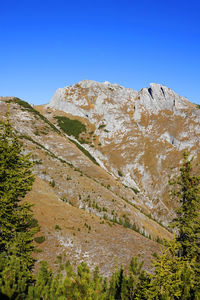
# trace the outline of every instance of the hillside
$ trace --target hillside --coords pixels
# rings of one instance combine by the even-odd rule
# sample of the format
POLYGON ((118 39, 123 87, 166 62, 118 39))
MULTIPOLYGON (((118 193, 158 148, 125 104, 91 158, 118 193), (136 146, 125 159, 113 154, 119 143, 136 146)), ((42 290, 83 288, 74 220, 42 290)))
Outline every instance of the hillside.
POLYGON ((156 84, 139 92, 106 82, 102 83, 85 80, 76 85, 57 90, 53 97, 48 105, 33 107, 27 103, 17 98, 0 98, 0 119, 4 118, 9 104, 10 118, 16 131, 20 134, 27 152, 32 151, 32 156, 36 163, 35 168, 36 179, 32 191, 28 194, 27 199, 35 204, 34 209, 35 216, 41 227, 41 231, 37 235, 46 237, 44 242, 39 245, 43 252, 37 254, 39 259, 46 259, 55 267, 58 254, 77 263, 84 260, 93 268, 97 264, 104 275, 110 275, 116 265, 127 265, 133 255, 141 254, 145 260, 145 266, 149 271, 152 254, 160 249, 160 244, 156 242, 163 238, 170 238, 171 234, 167 229, 167 224, 173 216, 176 205, 169 200, 168 187, 168 178, 177 172, 183 150, 188 148, 195 159, 199 161, 200 111, 196 106, 167 88, 156 84))

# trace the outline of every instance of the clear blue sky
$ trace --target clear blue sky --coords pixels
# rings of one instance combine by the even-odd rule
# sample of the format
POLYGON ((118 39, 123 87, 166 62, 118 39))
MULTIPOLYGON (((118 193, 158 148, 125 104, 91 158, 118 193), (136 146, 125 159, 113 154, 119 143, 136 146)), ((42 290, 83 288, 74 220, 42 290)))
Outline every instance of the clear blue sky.
POLYGON ((73 84, 84 79, 90 79, 100 81, 108 81, 139 90, 143 87, 147 87, 151 81, 166 85, 191 101, 200 104, 200 1, 154 0, 122 0, 93 1, 41 0, 0 0, 0 96, 16 96, 31 103, 40 104, 48 102, 57 88, 73 84))

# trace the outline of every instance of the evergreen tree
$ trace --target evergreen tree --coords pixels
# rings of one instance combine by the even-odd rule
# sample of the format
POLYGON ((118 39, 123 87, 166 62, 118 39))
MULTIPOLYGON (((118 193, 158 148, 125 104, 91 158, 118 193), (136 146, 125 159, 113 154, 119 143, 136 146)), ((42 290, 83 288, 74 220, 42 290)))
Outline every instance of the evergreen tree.
POLYGON ((31 205, 25 201, 21 202, 21 201, 29 190, 30 191, 35 177, 32 174, 32 170, 33 164, 30 160, 30 156, 23 154, 23 145, 16 133, 14 131, 7 116, 6 122, 1 122, 0 127, 0 253, 4 253, 5 257, 13 255, 23 260, 30 269, 33 263, 32 253, 34 247, 33 246, 33 236, 36 230, 36 229, 31 228, 32 218, 31 205))
POLYGON ((164 300, 181 299, 185 300, 200 299, 200 194, 200 177, 193 174, 192 160, 188 160, 188 153, 184 153, 183 161, 178 178, 170 183, 177 188, 171 194, 178 200, 179 204, 176 218, 173 220, 172 225, 176 230, 176 236, 174 240, 167 243, 165 247, 154 263, 155 271, 154 275, 151 276, 151 281, 146 291, 146 295, 147 299, 160 299, 164 300))
POLYGON ((146 290, 146 299, 167 300, 175 300, 177 299, 184 300, 199 299, 195 297, 195 276, 193 267, 195 263, 194 261, 190 263, 187 260, 177 256, 178 245, 175 240, 168 243, 168 247, 164 247, 158 257, 154 262, 154 273, 151 277, 151 281, 149 285, 146 290))
POLYGON ((20 258, 13 255, 5 257, 4 253, 0 253, 0 299, 4 300, 5 299, 14 299, 12 300, 26 299, 26 296, 28 292, 28 287, 32 282, 32 276, 31 272, 26 265, 20 258))
POLYGON ((179 202, 180 206, 177 210, 177 215, 172 223, 172 227, 176 229, 177 233, 176 236, 176 240, 179 246, 178 248, 177 255, 191 262, 195 260, 196 284, 200 286, 200 176, 193 175, 193 171, 192 160, 188 160, 188 155, 185 151, 182 166, 180 170, 180 175, 172 184, 177 186, 176 191, 173 191, 173 195, 179 202))
POLYGON ((179 255, 191 259, 195 257, 200 259, 200 176, 192 175, 192 160, 188 160, 188 153, 184 152, 184 157, 183 164, 180 170, 180 176, 171 184, 179 186, 174 192, 173 190, 173 195, 176 197, 180 204, 180 206, 177 210, 177 217, 173 220, 172 226, 177 229, 178 233, 176 239, 180 243, 180 248, 179 255))
POLYGON ((127 298, 123 298, 131 300, 134 299, 138 299, 143 300, 141 299, 146 299, 145 294, 144 292, 150 281, 150 277, 149 276, 143 269, 144 261, 140 261, 139 262, 138 257, 133 257, 130 263, 129 267, 129 271, 126 282, 126 288, 127 298))

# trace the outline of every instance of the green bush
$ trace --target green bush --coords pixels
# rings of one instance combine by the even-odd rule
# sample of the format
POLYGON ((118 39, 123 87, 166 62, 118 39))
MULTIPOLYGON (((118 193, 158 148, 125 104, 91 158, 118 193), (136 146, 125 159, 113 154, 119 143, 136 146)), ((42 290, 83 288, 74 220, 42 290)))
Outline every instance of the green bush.
POLYGON ((100 124, 102 125, 99 125, 98 129, 101 129, 107 126, 104 124, 100 124))
POLYGON ((55 185, 55 181, 53 179, 51 182, 50 180, 50 184, 54 189, 55 185))
POLYGON ((34 239, 36 243, 41 244, 45 241, 45 236, 38 236, 40 237, 35 237, 34 239))
POLYGON ((123 175, 120 170, 118 170, 118 174, 121 178, 123 175))
POLYGON ((61 230, 61 228, 57 223, 55 226, 55 230, 61 230))

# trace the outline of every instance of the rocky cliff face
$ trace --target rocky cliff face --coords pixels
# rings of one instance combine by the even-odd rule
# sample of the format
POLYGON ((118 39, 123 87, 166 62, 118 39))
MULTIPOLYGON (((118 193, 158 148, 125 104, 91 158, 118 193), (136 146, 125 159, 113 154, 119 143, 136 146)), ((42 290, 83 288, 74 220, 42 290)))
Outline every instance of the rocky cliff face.
POLYGON ((169 177, 177 171, 177 167, 180 160, 182 151, 188 149, 196 158, 200 158, 198 153, 200 138, 200 111, 196 106, 167 87, 157 84, 150 84, 150 88, 145 88, 138 92, 134 90, 125 88, 119 85, 107 82, 101 83, 88 80, 84 80, 70 87, 58 89, 47 106, 59 110, 63 111, 83 121, 87 121, 95 126, 95 133, 99 139, 99 144, 92 148, 86 144, 83 145, 100 162, 104 169, 111 173, 114 178, 118 178, 124 185, 136 189, 140 192, 140 201, 150 209, 154 217, 160 219, 166 224, 173 213, 174 204, 170 203, 169 198, 166 192, 169 177))

